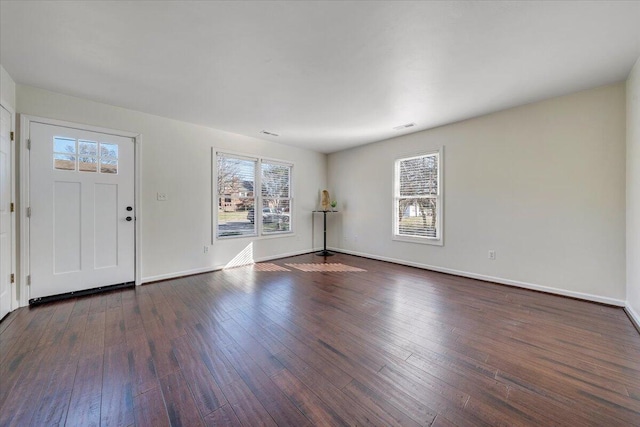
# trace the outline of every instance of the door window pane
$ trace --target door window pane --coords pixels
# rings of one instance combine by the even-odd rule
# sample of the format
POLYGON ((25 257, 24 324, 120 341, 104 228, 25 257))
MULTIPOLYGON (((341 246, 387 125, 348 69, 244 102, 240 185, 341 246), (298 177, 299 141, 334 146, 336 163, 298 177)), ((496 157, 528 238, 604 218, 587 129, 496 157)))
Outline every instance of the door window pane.
POLYGON ((75 155, 65 154, 59 154, 55 153, 53 156, 54 164, 54 168, 60 170, 66 170, 75 171, 76 159, 75 155))
POLYGON ((118 144, 100 143, 100 173, 114 174, 118 173, 118 144))
POLYGON ((62 170, 69 170, 73 171, 76 170, 76 140, 74 139, 59 137, 54 137, 53 142, 53 165, 55 169, 62 170))
POLYGON ((54 137, 54 147, 53 151, 57 153, 76 153, 76 141, 73 139, 64 138, 60 137, 54 137))
POLYGON ((100 153, 101 157, 107 157, 115 159, 118 159, 118 145, 116 144, 101 143, 100 146, 100 153))
POLYGON ((96 157, 97 155, 97 149, 98 143, 96 142, 81 140, 79 140, 78 148, 78 153, 81 155, 93 156, 96 157))
POLYGON ((97 158, 95 157, 83 156, 79 156, 78 161, 79 170, 82 172, 97 172, 97 158))
POLYGON ((103 173, 113 174, 117 174, 118 170, 118 161, 116 160, 102 158, 101 160, 100 167, 100 172, 103 173))

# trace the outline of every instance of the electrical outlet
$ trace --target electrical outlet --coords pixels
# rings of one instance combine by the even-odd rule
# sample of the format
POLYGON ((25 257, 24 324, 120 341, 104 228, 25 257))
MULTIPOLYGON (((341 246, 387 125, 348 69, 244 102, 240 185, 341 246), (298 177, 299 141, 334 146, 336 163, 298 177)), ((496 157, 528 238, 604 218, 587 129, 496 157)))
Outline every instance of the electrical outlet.
POLYGON ((168 197, 166 193, 157 192, 157 200, 160 201, 167 201, 168 199, 168 197))
POLYGON ((489 250, 488 254, 488 258, 491 260, 495 260, 496 258, 496 251, 494 250, 489 250))
POLYGON ((206 244, 204 247, 203 253, 208 253, 209 249, 209 248, 206 244))

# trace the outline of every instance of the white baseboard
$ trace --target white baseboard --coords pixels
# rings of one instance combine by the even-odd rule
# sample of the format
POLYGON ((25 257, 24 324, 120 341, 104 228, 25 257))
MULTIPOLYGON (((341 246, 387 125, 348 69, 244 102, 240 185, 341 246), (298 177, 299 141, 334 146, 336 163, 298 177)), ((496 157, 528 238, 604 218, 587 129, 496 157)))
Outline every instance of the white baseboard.
MULTIPOLYGON (((141 284, 154 282, 198 274, 222 270, 226 265, 214 265, 216 266, 211 266, 188 270, 144 277, 141 280, 141 284)), ((254 259, 254 262, 261 262, 301 255, 322 250, 322 248, 316 248, 312 249, 309 249, 280 254, 257 258, 254 259)))
POLYGON ((187 270, 151 276, 141 277, 141 284, 143 284, 166 280, 187 276, 204 273, 215 271, 222 269, 225 266, 212 266, 208 267, 187 270))
POLYGON ((363 257, 400 264, 443 273, 501 284, 532 290, 595 302, 621 307, 625 307, 626 303, 622 300, 590 294, 571 291, 524 282, 463 271, 397 259, 365 253, 332 247, 330 250, 363 257))
POLYGON ((626 305, 625 307, 625 311, 632 322, 638 331, 640 332, 640 315, 636 312, 634 310, 630 305, 626 305))

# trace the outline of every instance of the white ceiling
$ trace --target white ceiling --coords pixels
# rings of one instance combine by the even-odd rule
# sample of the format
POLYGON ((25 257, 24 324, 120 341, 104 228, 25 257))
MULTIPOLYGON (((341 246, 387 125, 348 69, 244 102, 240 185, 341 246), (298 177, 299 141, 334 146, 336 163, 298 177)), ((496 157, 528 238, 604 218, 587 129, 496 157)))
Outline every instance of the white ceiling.
POLYGON ((158 2, 119 2, 7 1, 0 2, 0 62, 16 82, 118 106, 327 153, 492 112, 498 110, 625 79, 640 54, 640 2, 158 2), (395 132, 394 126, 415 122, 417 127, 395 132), (278 133, 279 137, 260 135, 262 130, 278 133))

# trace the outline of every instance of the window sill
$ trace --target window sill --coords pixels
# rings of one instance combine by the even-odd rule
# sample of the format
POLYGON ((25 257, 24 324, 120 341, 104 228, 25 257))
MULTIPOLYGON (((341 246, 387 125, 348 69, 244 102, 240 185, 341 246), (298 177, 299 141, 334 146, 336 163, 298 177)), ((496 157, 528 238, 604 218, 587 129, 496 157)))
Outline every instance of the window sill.
POLYGON ((223 241, 240 239, 263 240, 278 238, 292 237, 296 237, 295 232, 291 231, 284 231, 282 232, 276 232, 263 235, 259 235, 255 234, 251 235, 244 235, 222 236, 216 236, 215 239, 217 241, 223 241))
POLYGON ((443 246, 443 239, 441 238, 437 239, 431 238, 416 237, 406 236, 394 235, 392 240, 397 241, 410 243, 414 243, 426 245, 439 246, 443 246))

